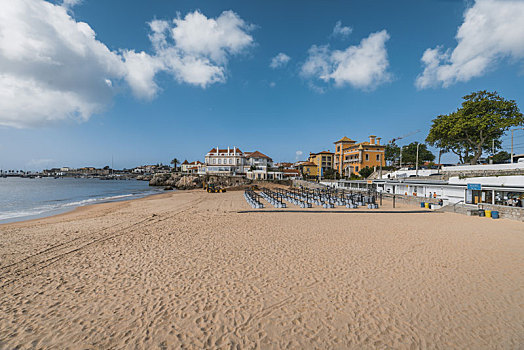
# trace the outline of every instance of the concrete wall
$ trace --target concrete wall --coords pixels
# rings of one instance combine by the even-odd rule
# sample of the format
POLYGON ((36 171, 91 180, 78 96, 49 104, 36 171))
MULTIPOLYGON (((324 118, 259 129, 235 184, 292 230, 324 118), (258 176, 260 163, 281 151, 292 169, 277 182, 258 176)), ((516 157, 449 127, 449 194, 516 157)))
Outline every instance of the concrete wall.
POLYGON ((456 177, 480 177, 499 176, 520 175, 524 175, 524 162, 508 164, 497 164, 475 165, 469 165, 446 167, 442 167, 442 172, 445 178, 456 177))
POLYGON ((486 204, 482 203, 477 206, 481 209, 488 210, 494 210, 498 211, 501 218, 505 218, 513 220, 524 221, 524 208, 520 207, 514 207, 486 204))

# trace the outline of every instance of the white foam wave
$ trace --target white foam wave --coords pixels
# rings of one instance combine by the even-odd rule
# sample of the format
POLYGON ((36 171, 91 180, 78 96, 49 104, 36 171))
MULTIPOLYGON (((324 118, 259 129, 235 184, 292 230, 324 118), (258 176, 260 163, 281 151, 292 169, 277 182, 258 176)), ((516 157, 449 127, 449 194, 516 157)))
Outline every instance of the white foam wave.
POLYGON ((86 205, 104 202, 115 201, 125 198, 134 197, 141 197, 149 194, 153 194, 154 191, 141 193, 137 194, 127 194, 111 196, 96 198, 91 198, 83 200, 49 205, 45 205, 37 207, 31 209, 27 209, 12 211, 8 211, 0 212, 0 221, 10 220, 25 217, 29 217, 38 216, 47 213, 54 212, 58 212, 63 210, 86 205))

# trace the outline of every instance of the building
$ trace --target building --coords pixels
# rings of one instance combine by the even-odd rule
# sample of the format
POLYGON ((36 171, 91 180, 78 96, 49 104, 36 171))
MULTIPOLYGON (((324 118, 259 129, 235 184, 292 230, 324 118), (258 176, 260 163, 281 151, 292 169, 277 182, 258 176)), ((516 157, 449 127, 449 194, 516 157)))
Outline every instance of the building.
POLYGON ((181 164, 180 168, 182 173, 199 173, 199 170, 203 164, 202 162, 198 161, 194 161, 190 163, 186 160, 181 164))
POLYGON ((374 135, 369 136, 369 141, 359 143, 346 137, 345 137, 335 142, 334 165, 335 170, 342 176, 348 177, 352 174, 358 174, 360 170, 366 167, 375 168, 373 167, 385 166, 385 145, 381 145, 380 142, 381 138, 378 138, 374 135))
POLYGON ((448 180, 428 179, 401 179, 399 180, 387 179, 368 181, 360 180, 353 181, 349 180, 340 180, 335 183, 335 187, 351 190, 366 190, 369 188, 373 188, 380 192, 411 197, 420 197, 422 202, 425 198, 442 199, 444 205, 464 204, 468 205, 487 204, 502 206, 507 206, 524 207, 524 175, 517 175, 515 176, 498 176, 465 178, 453 177, 448 180))
POLYGON ((286 168, 282 170, 282 178, 286 180, 292 180, 301 178, 301 174, 299 170, 297 169, 286 169, 286 168))
POLYGON ((215 175, 241 175, 245 174, 246 159, 243 152, 235 147, 229 147, 222 149, 217 147, 210 150, 205 157, 205 162, 206 174, 215 175))
POLYGON ((317 169, 317 176, 323 177, 327 170, 334 168, 334 153, 327 151, 323 151, 318 153, 310 153, 308 161, 316 165, 317 169))
POLYGON ((318 168, 316 164, 312 162, 308 161, 303 161, 295 164, 295 166, 299 171, 305 178, 316 178, 318 175, 318 168))
POLYGON ((184 160, 184 162, 180 164, 180 171, 184 173, 187 172, 188 166, 189 168, 189 163, 186 158, 186 160, 184 160))
POLYGON ((295 169, 293 163, 286 162, 282 162, 280 163, 276 163, 275 166, 276 168, 283 169, 295 169))
MULTIPOLYGON (((270 171, 273 166, 273 160, 266 155, 258 151, 248 152, 244 153, 246 160, 246 172, 247 178, 255 180, 269 180, 268 176, 270 171)), ((271 177, 274 179, 274 176, 271 177)))

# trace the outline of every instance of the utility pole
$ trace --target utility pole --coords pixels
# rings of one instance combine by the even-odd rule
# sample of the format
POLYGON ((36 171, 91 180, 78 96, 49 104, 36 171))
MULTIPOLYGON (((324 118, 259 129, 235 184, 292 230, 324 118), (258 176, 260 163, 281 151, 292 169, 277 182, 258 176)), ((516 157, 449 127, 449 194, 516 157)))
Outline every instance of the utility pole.
POLYGON ((418 167, 419 153, 419 149, 420 143, 417 142, 416 157, 416 177, 418 177, 418 167))
POLYGON ((400 161, 399 168, 402 168, 402 151, 404 146, 401 146, 400 149, 400 161))
POLYGON ((493 164, 493 158, 495 154, 494 139, 492 141, 492 153, 491 160, 491 164, 493 164))
POLYGON ((379 178, 382 179, 382 156, 379 152, 380 169, 379 167, 379 178))

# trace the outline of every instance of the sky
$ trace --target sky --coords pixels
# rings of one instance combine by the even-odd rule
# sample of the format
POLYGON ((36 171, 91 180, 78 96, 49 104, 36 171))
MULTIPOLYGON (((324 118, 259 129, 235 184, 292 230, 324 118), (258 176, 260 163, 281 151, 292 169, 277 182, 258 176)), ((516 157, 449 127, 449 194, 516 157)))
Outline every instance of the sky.
MULTIPOLYGON (((452 112, 460 106, 462 96, 478 90, 497 91, 503 98, 514 100, 524 110, 524 1, 518 0, 376 0, 370 1, 358 0, 220 0, 79 0, 0 0, 0 169, 36 170, 59 166, 102 166, 114 164, 114 168, 129 168, 144 164, 169 163, 171 159, 203 160, 205 153, 215 147, 235 146, 244 151, 258 150, 278 161, 304 160, 308 153, 334 149, 333 142, 345 136, 358 141, 366 141, 371 134, 381 137, 383 143, 406 134, 412 134, 396 143, 401 145, 424 140, 435 116, 452 112)), ((524 154, 524 133, 515 131, 515 152, 524 154)), ((455 162, 453 155, 444 155, 443 162, 455 162)), ((504 139, 504 146, 509 152, 510 139, 508 134, 504 139)))

